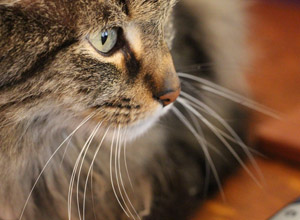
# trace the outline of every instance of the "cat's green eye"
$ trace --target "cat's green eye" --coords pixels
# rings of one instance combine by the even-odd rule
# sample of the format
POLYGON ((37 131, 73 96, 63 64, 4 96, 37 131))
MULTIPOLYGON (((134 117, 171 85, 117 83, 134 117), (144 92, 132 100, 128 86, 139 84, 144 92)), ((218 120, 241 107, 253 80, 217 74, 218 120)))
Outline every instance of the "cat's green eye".
POLYGON ((115 46, 117 42, 118 36, 118 29, 116 28, 112 28, 114 29, 110 29, 102 31, 95 35, 90 35, 88 38, 89 41, 94 48, 102 53, 106 54, 110 52, 115 46))

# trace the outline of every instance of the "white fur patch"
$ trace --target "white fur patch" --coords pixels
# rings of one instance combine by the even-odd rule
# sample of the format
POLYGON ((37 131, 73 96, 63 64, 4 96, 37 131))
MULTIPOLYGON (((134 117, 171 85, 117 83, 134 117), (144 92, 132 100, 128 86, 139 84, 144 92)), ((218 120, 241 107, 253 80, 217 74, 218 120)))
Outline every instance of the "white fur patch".
POLYGON ((129 24, 129 25, 124 28, 124 30, 125 36, 130 45, 131 48, 135 53, 138 59, 142 53, 142 45, 140 33, 139 29, 132 23, 129 24))

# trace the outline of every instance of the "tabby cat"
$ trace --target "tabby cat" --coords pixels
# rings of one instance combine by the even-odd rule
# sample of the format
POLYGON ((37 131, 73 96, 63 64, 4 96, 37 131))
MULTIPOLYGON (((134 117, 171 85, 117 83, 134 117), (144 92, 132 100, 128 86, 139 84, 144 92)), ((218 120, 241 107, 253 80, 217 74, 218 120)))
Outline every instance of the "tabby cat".
POLYGON ((207 80, 242 93, 244 88, 241 66, 244 55, 243 49, 244 33, 243 4, 238 0, 183 0, 178 3, 174 0, 0 0, 0 220, 67 220, 86 219, 109 220, 132 219, 167 220, 188 219, 196 206, 219 186, 224 176, 233 169, 245 150, 239 136, 231 128, 236 128, 240 136, 243 132, 243 115, 233 103, 226 101, 229 92, 207 80))

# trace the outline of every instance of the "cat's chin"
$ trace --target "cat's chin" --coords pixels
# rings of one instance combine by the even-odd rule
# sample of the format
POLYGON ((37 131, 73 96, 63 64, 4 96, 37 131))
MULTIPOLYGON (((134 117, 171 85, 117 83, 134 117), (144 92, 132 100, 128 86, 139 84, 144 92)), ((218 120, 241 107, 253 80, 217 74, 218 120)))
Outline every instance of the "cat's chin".
POLYGON ((160 106, 150 115, 146 118, 138 121, 130 125, 126 126, 118 126, 115 128, 108 131, 106 139, 110 140, 114 139, 118 136, 118 132, 122 137, 123 141, 133 141, 140 136, 145 135, 148 130, 158 121, 160 117, 167 113, 171 108, 173 104, 171 104, 165 107, 160 106))
POLYGON ((142 135, 146 135, 146 133, 151 127, 155 125, 155 124, 159 119, 159 118, 165 114, 171 109, 172 105, 173 104, 171 104, 163 108, 163 107, 160 106, 152 115, 145 119, 141 120, 134 124, 130 126, 125 130, 127 130, 127 134, 126 141, 132 141, 136 139, 138 137, 142 135))

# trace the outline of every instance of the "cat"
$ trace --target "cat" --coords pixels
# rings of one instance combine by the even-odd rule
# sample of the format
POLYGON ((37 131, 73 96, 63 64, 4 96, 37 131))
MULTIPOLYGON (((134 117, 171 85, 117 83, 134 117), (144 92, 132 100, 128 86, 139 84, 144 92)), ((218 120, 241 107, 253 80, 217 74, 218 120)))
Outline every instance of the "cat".
POLYGON ((244 4, 239 0, 140 0, 0 0, 0 180, 0 219, 46 220, 79 219, 117 220, 126 219, 172 220, 189 218, 198 204, 204 200, 209 193, 220 187, 222 179, 231 172, 247 151, 240 137, 245 132, 244 113, 238 106, 225 100, 228 93, 223 86, 242 94, 247 93, 241 69, 246 56, 244 48, 245 34, 244 4), (208 80, 216 82, 219 86, 212 84, 208 80))

